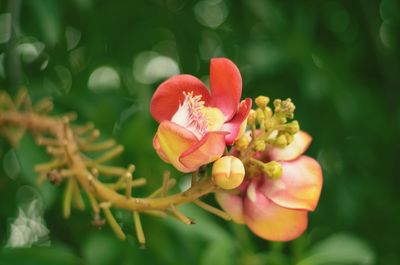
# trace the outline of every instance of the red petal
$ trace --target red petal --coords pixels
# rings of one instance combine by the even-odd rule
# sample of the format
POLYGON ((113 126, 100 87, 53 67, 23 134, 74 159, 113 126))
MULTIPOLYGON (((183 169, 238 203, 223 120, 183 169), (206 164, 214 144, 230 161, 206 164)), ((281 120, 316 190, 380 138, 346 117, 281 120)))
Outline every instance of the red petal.
POLYGON ((303 233, 307 226, 307 211, 293 210, 282 207, 276 204, 267 198, 260 192, 256 190, 252 191, 249 189, 255 189, 252 183, 249 188, 248 192, 254 193, 251 195, 246 197, 244 201, 244 213, 246 223, 255 234, 267 240, 278 241, 288 241, 296 238, 303 233))
POLYGON ((233 118, 228 122, 223 125, 222 130, 225 131, 229 132, 230 134, 225 137, 225 140, 228 145, 231 145, 236 139, 240 130, 240 127, 245 119, 247 118, 252 106, 252 100, 249 98, 247 98, 241 102, 239 108, 239 110, 233 118))
POLYGON ((227 121, 231 119, 236 112, 237 111, 242 92, 242 81, 240 73, 238 69, 235 64, 231 61, 225 58, 216 58, 212 59, 211 58, 210 71, 211 103, 211 105, 219 108, 223 112, 225 116, 227 121))
POLYGON ((224 138, 227 133, 225 132, 213 131, 215 132, 208 132, 200 141, 193 145, 183 153, 182 153, 178 160, 187 168, 195 170, 201 166, 212 162, 221 157, 224 152, 226 146, 224 138))
POLYGON ((150 105, 150 111, 154 119, 160 122, 164 120, 170 120, 177 110, 181 102, 183 102, 184 98, 183 92, 193 92, 193 95, 202 95, 202 99, 206 104, 210 101, 210 96, 207 87, 197 78, 193 76, 189 75, 177 75, 170 78, 159 85, 152 98, 150 105))
POLYGON ((233 221, 240 224, 244 224, 243 207, 243 201, 241 197, 240 196, 225 192, 218 192, 214 195, 216 195, 216 199, 219 204, 222 208, 225 211, 230 215, 233 221))
POLYGON ((284 207, 292 209, 299 209, 313 211, 316 207, 318 203, 322 187, 322 181, 323 183, 321 167, 318 162, 311 158, 306 156, 302 156, 297 159, 290 161, 280 161, 282 167, 283 173, 281 178, 276 180, 271 180, 266 178, 260 189, 264 195, 277 204, 284 207))
POLYGON ((294 135, 294 139, 292 143, 285 147, 284 148, 274 147, 269 148, 267 152, 266 153, 268 156, 270 160, 291 160, 295 159, 301 155, 306 151, 310 144, 312 140, 312 137, 304 131, 300 131, 294 135))

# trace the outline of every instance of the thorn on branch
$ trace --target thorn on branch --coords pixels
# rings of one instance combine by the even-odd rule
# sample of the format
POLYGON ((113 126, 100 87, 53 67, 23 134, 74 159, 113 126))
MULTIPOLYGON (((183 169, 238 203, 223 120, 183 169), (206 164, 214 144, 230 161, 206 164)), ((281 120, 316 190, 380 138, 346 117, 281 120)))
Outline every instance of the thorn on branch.
POLYGON ((133 211, 133 216, 135 228, 138 240, 141 246, 141 248, 145 248, 145 244, 146 242, 143 229, 142 226, 139 213, 135 211, 134 213, 133 211))
POLYGON ((106 219, 101 218, 100 214, 98 213, 100 212, 96 212, 94 215, 93 219, 91 223, 94 226, 98 229, 101 229, 104 225, 106 221, 104 220, 106 219))
POLYGON ((194 203, 195 204, 206 211, 211 213, 227 221, 233 220, 232 219, 230 215, 229 215, 225 212, 212 206, 205 203, 199 200, 195 200, 194 203))
POLYGON ((98 164, 100 165, 94 165, 96 166, 91 169, 97 169, 100 174, 107 176, 116 176, 120 177, 122 175, 126 172, 126 168, 120 167, 110 166, 104 165, 98 164))
POLYGON ((30 111, 32 108, 31 102, 27 89, 24 87, 19 90, 15 97, 15 108, 20 110, 21 106, 24 106, 25 111, 30 111))
POLYGON ((187 225, 194 224, 195 222, 191 219, 186 216, 182 213, 173 205, 172 206, 171 204, 170 209, 173 215, 174 216, 183 223, 187 225))
POLYGON ((110 160, 114 158, 123 152, 124 149, 122 145, 118 145, 113 149, 107 152, 100 157, 96 159, 89 162, 89 166, 94 166, 110 160))
POLYGON ((170 171, 164 171, 163 176, 163 182, 162 186, 161 197, 167 196, 166 195, 169 189, 170 176, 170 174, 171 176, 170 171))
POLYGON ((39 145, 50 146, 62 146, 66 144, 64 142, 59 140, 60 139, 52 138, 48 138, 40 136, 36 139, 36 143, 39 145))
POLYGON ((94 124, 91 122, 89 122, 82 126, 77 126, 73 128, 73 132, 77 135, 82 135, 88 132, 94 128, 94 124))
POLYGON ((76 180, 74 178, 73 180, 73 185, 74 203, 75 207, 80 210, 83 211, 85 210, 85 206, 80 190, 79 186, 76 180))
POLYGON ((111 205, 111 203, 109 202, 102 202, 100 205, 100 207, 103 211, 105 218, 109 224, 111 228, 117 237, 117 238, 121 240, 125 240, 126 238, 126 236, 122 229, 114 217, 110 209, 111 205))
POLYGON ((87 192, 87 195, 92 209, 95 215, 99 215, 100 209, 98 203, 96 199, 91 192, 87 192))
POLYGON ((50 98, 45 98, 41 100, 33 107, 33 111, 41 115, 45 115, 52 111, 53 107, 53 103, 50 98))
POLYGON ((69 113, 63 114, 61 119, 65 122, 63 123, 68 123, 76 120, 77 118, 77 114, 75 112, 71 112, 69 113))
POLYGON ((65 219, 68 219, 70 217, 71 211, 71 203, 73 188, 73 178, 70 178, 67 183, 67 186, 65 190, 63 201, 63 215, 65 219))
POLYGON ((116 143, 115 140, 111 139, 105 141, 97 143, 92 143, 84 142, 86 143, 81 143, 80 147, 81 151, 94 152, 99 151, 103 151, 115 146, 116 143))
MULTIPOLYGON (((160 195, 161 193, 162 195, 163 187, 160 187, 160 188, 156 190, 151 194, 147 197, 150 198, 154 198, 160 195)), ((167 190, 169 190, 175 186, 176 184, 176 180, 172 178, 173 179, 170 179, 168 183, 168 187, 167 190)))
POLYGON ((64 161, 63 161, 59 159, 56 159, 49 162, 44 163, 36 165, 34 169, 35 172, 39 173, 48 172, 51 170, 61 166, 64 165, 64 161))

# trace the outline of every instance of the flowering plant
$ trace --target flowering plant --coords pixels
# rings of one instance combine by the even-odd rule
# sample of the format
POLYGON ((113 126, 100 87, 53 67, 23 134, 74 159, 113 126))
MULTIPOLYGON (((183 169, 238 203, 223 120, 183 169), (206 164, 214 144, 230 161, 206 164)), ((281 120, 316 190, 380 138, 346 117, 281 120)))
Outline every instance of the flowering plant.
POLYGON ((224 157, 213 165, 213 180, 221 189, 216 194, 217 200, 224 210, 238 223, 246 223, 254 233, 265 239, 280 241, 290 240, 299 236, 307 227, 307 211, 313 211, 318 202, 322 185, 322 174, 320 166, 314 159, 302 155, 311 142, 311 136, 299 129, 298 121, 286 122, 294 116, 294 106, 290 99, 285 101, 275 100, 275 115, 268 106, 269 98, 261 96, 256 99, 258 110, 252 111, 250 117, 251 100, 247 99, 238 104, 241 94, 241 77, 237 68, 230 60, 223 58, 211 59, 210 75, 211 97, 201 81, 191 75, 181 75, 175 76, 162 83, 155 92, 151 104, 151 112, 154 118, 161 123, 154 139, 154 146, 161 159, 173 165, 182 172, 191 172, 221 157, 226 148, 234 142, 236 146, 229 152, 235 156, 224 157), (247 118, 251 130, 244 134, 247 118), (231 189, 225 193, 223 189, 231 189))
POLYGON ((224 57, 210 60, 210 92, 198 78, 188 75, 177 75, 163 82, 154 93, 150 106, 151 115, 160 123, 152 144, 160 158, 182 172, 192 172, 191 187, 181 193, 169 194, 176 182, 169 171, 165 171, 161 187, 145 197, 134 197, 132 190, 145 184, 147 179, 134 176, 135 167, 132 163, 126 167, 112 166, 104 164, 123 152, 123 147, 112 140, 98 140, 100 133, 91 123, 79 126, 70 124, 77 116, 73 113, 53 117, 49 115, 53 105, 47 97, 33 105, 26 89, 21 89, 14 99, 0 90, 0 132, 14 145, 18 144, 25 131, 30 131, 39 145, 45 146, 52 160, 35 166, 39 184, 47 178, 54 184, 66 183, 63 199, 63 214, 66 219, 71 215, 71 205, 80 210, 89 208, 93 213, 93 225, 102 226, 107 222, 118 238, 125 241, 126 236, 113 214, 113 207, 131 212, 138 241, 141 245, 146 244, 140 214, 147 214, 160 217, 172 216, 185 224, 194 224, 193 220, 178 209, 181 204, 193 203, 205 210, 224 219, 247 225, 257 235, 267 240, 286 241, 298 237, 307 227, 307 213, 314 210, 318 202, 322 186, 322 173, 318 162, 303 154, 311 142, 311 136, 300 130, 299 123, 293 120, 295 107, 291 100, 274 100, 272 108, 268 106, 269 98, 261 95, 255 99, 256 109, 252 110, 252 100, 248 98, 241 101, 242 87, 240 72, 234 63, 224 57), (223 211, 203 202, 199 198, 214 192, 223 211), (94 152, 102 153, 94 157, 89 154, 94 152), (87 196, 87 201, 83 199, 82 193, 87 196))
POLYGON ((160 123, 157 133, 154 138, 153 145, 161 159, 173 165, 182 172, 193 172, 201 166, 212 162, 221 157, 225 149, 226 144, 232 144, 239 135, 241 126, 247 117, 251 107, 251 99, 247 99, 239 103, 242 92, 241 76, 238 69, 230 60, 223 58, 211 59, 210 78, 211 96, 204 84, 194 76, 188 75, 177 75, 162 83, 155 92, 151 101, 150 110, 153 117, 160 123))

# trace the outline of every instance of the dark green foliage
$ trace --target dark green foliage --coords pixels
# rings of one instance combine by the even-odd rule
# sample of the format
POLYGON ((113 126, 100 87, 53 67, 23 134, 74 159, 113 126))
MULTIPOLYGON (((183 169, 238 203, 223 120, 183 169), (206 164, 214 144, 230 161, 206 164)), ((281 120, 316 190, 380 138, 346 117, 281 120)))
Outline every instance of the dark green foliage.
MULTIPOLYGON (((310 225, 305 235, 291 243, 277 244, 258 239, 244 227, 224 222, 199 210, 193 205, 182 209, 197 220, 197 225, 187 227, 171 219, 165 220, 144 216, 143 221, 148 243, 146 251, 140 249, 133 235, 126 242, 118 242, 107 226, 99 231, 90 226, 91 215, 73 210, 70 220, 63 220, 61 212, 61 189, 47 184, 41 188, 35 187, 33 165, 47 159, 45 154, 27 135, 15 151, 2 139, 0 143, 0 239, 3 247, 7 244, 13 219, 17 217, 19 207, 25 208, 20 189, 26 187, 45 204, 44 219, 50 232, 46 245, 17 249, 4 248, 0 255, 0 264, 56 264, 334 264, 398 264, 400 260, 397 238, 400 234, 399 150, 400 120, 400 38, 400 4, 394 0, 372 1, 274 1, 253 0, 207 1, 162 0, 142 1, 47 0, 38 1, 4 0, 0 4, 0 52, 0 88, 14 94, 20 85, 26 85, 33 99, 53 96, 56 113, 75 111, 79 114, 78 124, 92 120, 104 135, 114 137, 127 148, 118 162, 122 165, 134 163, 138 169, 133 176, 148 177, 148 186, 137 191, 138 196, 160 185, 162 170, 172 168, 159 160, 151 145, 157 124, 151 118, 148 108, 152 93, 165 74, 173 73, 176 61, 181 73, 189 73, 207 80, 210 57, 225 56, 234 61, 241 70, 245 96, 253 97, 263 94, 272 98, 291 97, 296 106, 296 118, 314 140, 308 155, 318 158, 324 169, 324 185, 321 200, 316 212, 310 214, 310 225), (149 73, 144 71, 149 58, 163 59, 163 64, 158 64, 157 73, 148 65, 149 73), (112 67, 100 69, 96 76, 93 72, 101 66, 112 67)), ((117 218, 124 223, 123 227, 131 236, 135 231, 130 216, 116 213, 117 218)))

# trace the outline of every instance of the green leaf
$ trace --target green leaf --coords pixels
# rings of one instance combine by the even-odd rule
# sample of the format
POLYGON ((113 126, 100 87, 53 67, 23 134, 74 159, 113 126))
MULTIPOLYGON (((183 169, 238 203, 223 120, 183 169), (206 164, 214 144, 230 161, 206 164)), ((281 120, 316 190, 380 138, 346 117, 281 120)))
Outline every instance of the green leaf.
POLYGON ((228 265, 235 264, 235 258, 233 244, 226 241, 216 241, 211 244, 206 248, 202 254, 201 265, 215 264, 222 265, 228 265))
POLYGON ((360 239, 354 236, 342 233, 338 233, 331 236, 315 245, 311 250, 308 256, 296 265, 323 265, 346 264, 351 264, 364 265, 373 264, 375 259, 374 253, 366 243, 360 239))
POLYGON ((34 265, 51 265, 55 264, 60 265, 76 265, 83 264, 83 261, 78 257, 73 254, 68 248, 58 245, 54 245, 50 247, 17 248, 13 249, 3 249, 0 255, 0 264, 4 264, 23 265, 27 264, 34 265))

